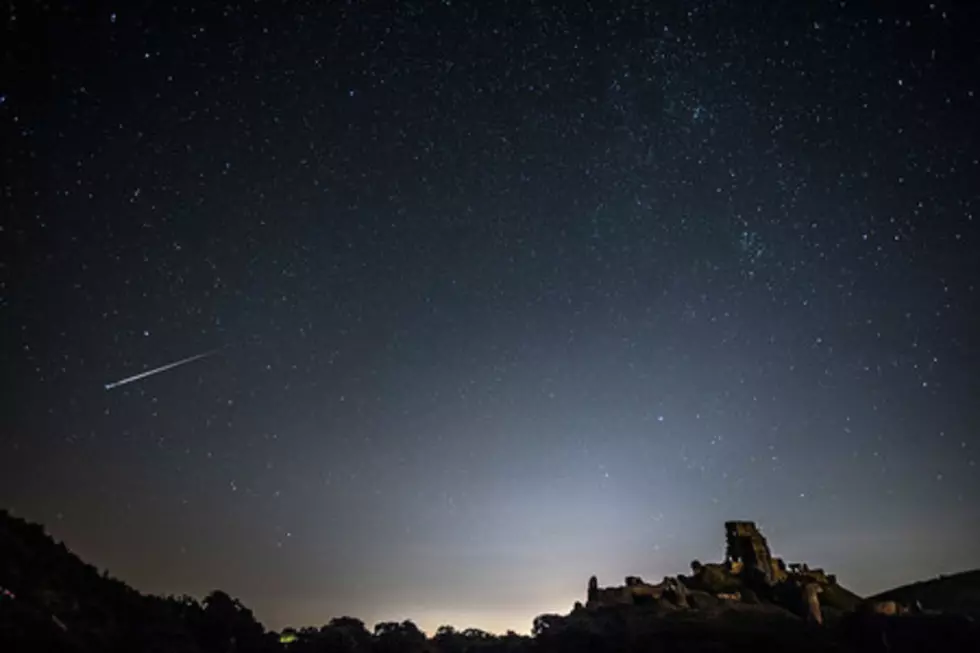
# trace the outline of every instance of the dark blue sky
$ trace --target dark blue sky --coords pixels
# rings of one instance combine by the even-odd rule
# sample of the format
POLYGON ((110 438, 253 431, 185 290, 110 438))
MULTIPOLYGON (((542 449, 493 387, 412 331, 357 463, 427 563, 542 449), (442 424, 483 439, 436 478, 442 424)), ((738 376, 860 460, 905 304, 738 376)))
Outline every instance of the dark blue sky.
POLYGON ((767 3, 706 1, 665 3, 425 2, 63 3, 55 9, 17 2, 5 18, 0 113, 3 164, 0 245, 0 503, 46 527, 85 558, 145 591, 202 594, 218 586, 245 601, 268 626, 319 625, 338 615, 526 631, 536 614, 570 609, 592 573, 608 584, 634 573, 656 579, 723 556, 723 520, 745 518, 760 522, 777 555, 825 567, 859 593, 978 565, 980 330, 980 157, 977 10, 960 3, 767 3), (108 391, 104 385, 215 348, 216 354, 108 391))

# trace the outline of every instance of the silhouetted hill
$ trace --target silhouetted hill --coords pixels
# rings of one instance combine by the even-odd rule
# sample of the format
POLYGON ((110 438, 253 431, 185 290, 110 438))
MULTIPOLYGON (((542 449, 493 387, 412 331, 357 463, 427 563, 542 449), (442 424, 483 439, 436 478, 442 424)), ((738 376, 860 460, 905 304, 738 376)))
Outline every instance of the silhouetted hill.
POLYGON ((15 517, 0 510, 0 587, 6 592, 0 600, 0 637, 6 646, 3 650, 28 650, 91 651, 162 651, 166 650, 197 651, 190 634, 172 602, 156 597, 145 596, 81 560, 61 543, 56 543, 40 526, 15 517))
POLYGON ((919 601, 925 610, 935 610, 980 618, 980 569, 977 569, 910 584, 889 590, 872 597, 875 600, 893 600, 907 605, 919 601))

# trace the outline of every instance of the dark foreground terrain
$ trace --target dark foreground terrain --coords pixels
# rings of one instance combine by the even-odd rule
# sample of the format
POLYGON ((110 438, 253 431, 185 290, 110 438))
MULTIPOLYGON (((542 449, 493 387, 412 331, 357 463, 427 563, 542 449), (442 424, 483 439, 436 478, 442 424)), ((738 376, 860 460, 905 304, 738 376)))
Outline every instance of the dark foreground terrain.
POLYGON ((891 600, 909 604, 919 601, 928 608, 941 611, 969 616, 975 619, 980 618, 980 569, 960 573, 914 583, 884 592, 871 598, 878 601, 891 600))
POLYGON ((816 652, 821 651, 889 651, 980 652, 980 628, 971 616, 980 583, 980 572, 970 572, 931 582, 899 588, 878 598, 924 603, 926 613, 895 616, 829 610, 825 625, 809 624, 792 612, 764 601, 738 602, 720 600, 705 593, 693 595, 690 608, 678 609, 666 604, 616 606, 588 609, 578 606, 568 615, 543 615, 535 619, 532 638, 511 633, 499 637, 473 629, 457 631, 447 625, 428 638, 411 622, 377 624, 371 632, 357 618, 337 617, 324 626, 274 632, 267 631, 244 605, 219 590, 200 601, 187 597, 157 597, 144 595, 88 565, 45 533, 42 527, 0 512, 0 652, 110 653, 161 652, 184 653, 344 652, 385 653, 531 651, 672 651, 679 652, 766 651, 816 652), (927 610, 946 605, 952 610, 942 613, 927 610))

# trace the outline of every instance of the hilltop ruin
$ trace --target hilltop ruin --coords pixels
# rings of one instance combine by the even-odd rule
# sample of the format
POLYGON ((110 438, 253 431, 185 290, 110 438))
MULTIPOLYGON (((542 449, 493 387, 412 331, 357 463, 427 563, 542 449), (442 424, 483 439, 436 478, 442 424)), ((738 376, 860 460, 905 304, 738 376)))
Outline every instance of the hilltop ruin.
POLYGON ((812 569, 805 563, 786 564, 782 558, 773 556, 766 539, 753 521, 730 521, 725 523, 726 545, 724 562, 718 563, 691 562, 691 576, 666 577, 658 584, 647 583, 637 576, 628 576, 622 586, 600 587, 596 576, 589 579, 585 609, 594 609, 611 606, 659 604, 681 609, 697 607, 710 601, 758 604, 763 602, 776 604, 817 623, 823 623, 822 605, 844 610, 852 609, 860 599, 846 590, 838 587, 836 577, 819 569, 812 569))
POLYGON ((729 572, 746 580, 771 586, 790 580, 815 582, 821 585, 836 585, 836 575, 826 574, 823 569, 810 569, 807 563, 792 563, 788 565, 780 558, 772 556, 768 543, 753 521, 730 521, 725 523, 726 537, 726 551, 725 564, 729 572))

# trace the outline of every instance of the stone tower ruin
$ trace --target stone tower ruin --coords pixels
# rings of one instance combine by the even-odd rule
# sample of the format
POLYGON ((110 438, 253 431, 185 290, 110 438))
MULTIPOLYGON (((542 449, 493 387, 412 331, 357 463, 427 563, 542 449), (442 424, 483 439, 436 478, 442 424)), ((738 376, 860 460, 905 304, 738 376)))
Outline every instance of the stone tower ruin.
POLYGON ((727 545, 726 550, 726 564, 741 567, 743 577, 751 577, 768 585, 775 583, 773 558, 765 538, 759 531, 754 522, 744 521, 729 521, 725 523, 727 545))

